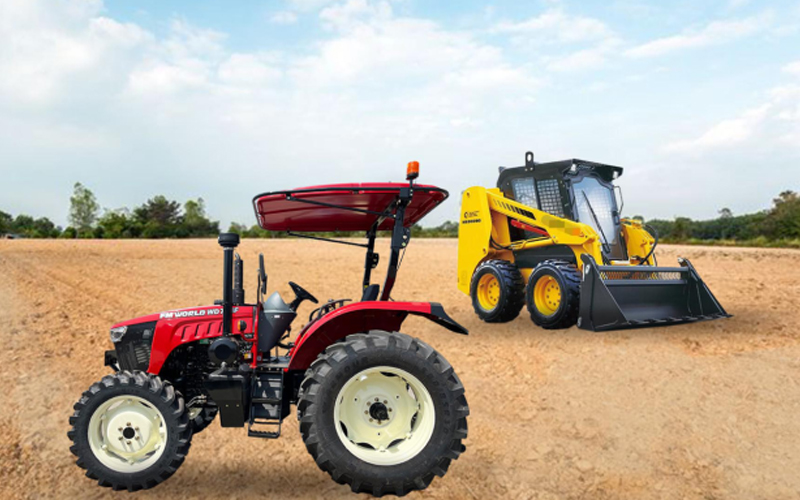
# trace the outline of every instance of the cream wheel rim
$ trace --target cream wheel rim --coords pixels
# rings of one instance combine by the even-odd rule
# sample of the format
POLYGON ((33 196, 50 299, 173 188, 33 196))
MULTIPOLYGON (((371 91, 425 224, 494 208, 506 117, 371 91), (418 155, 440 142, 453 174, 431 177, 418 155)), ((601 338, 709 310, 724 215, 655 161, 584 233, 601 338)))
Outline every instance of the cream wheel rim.
POLYGON ((363 461, 374 465, 389 466, 403 463, 417 456, 429 442, 433 434, 435 423, 435 409, 429 392, 419 380, 405 370, 387 366, 377 366, 360 372, 347 381, 338 394, 334 408, 334 422, 339 438, 348 451, 363 461))
POLYGON ((101 404, 91 417, 88 432, 88 440, 92 453, 103 465, 114 471, 122 473, 135 473, 149 468, 163 455, 166 445, 168 434, 162 413, 145 399, 130 395, 114 397, 101 404))

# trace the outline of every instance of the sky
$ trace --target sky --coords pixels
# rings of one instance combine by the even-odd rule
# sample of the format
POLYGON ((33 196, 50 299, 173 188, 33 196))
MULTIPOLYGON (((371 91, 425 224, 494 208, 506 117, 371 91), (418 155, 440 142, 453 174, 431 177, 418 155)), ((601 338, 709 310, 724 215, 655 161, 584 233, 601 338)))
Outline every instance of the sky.
POLYGON ((424 226, 457 219, 461 191, 473 185, 495 186, 498 166, 522 166, 526 150, 535 152, 537 162, 577 158, 623 166, 624 213, 630 216, 713 218, 723 206, 738 214, 766 209, 781 190, 800 190, 800 3, 746 0, 646 2, 636 0, 570 1, 275 0, 263 1, 1 0, 0 5, 0 210, 46 217, 65 226, 73 183, 80 182, 94 191, 103 209, 133 208, 158 193, 180 201, 203 197, 210 215, 225 227, 232 221, 254 224, 251 200, 258 193, 315 184, 403 180, 407 161, 420 161, 420 182, 448 188, 451 198, 424 221, 424 226))

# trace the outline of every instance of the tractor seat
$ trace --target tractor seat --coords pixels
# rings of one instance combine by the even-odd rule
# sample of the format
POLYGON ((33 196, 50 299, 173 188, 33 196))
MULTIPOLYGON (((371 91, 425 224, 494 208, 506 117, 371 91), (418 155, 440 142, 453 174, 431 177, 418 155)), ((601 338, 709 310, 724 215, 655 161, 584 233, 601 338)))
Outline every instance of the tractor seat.
POLYGON ((380 288, 379 284, 371 284, 364 289, 362 296, 361 301, 374 301, 378 299, 380 288))

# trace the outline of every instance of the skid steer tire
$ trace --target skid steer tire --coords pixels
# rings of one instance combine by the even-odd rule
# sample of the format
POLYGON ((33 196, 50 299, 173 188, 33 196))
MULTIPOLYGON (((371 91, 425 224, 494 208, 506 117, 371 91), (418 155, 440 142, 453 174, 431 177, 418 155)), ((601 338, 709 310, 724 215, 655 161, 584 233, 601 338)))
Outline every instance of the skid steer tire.
POLYGON ((300 431, 307 449, 321 470, 328 473, 337 483, 349 485, 353 492, 363 492, 378 497, 388 494, 403 496, 412 491, 426 489, 435 476, 444 476, 449 466, 465 449, 462 442, 467 436, 467 418, 469 409, 461 382, 446 359, 422 341, 397 332, 371 331, 367 334, 353 334, 327 348, 310 366, 300 387, 297 407, 300 431))
POLYGON ((70 450, 77 458, 77 465, 86 470, 86 476, 97 481, 99 485, 117 490, 137 491, 154 487, 174 474, 183 462, 190 448, 192 430, 182 397, 171 384, 162 381, 159 377, 138 371, 123 371, 105 377, 90 387, 74 405, 74 413, 68 421, 72 427, 67 434, 72 443, 70 450))
POLYGON ((526 292, 526 303, 532 321, 537 325, 546 329, 566 329, 576 324, 579 315, 581 275, 575 265, 566 261, 556 260, 547 260, 537 265, 530 276, 526 292))
POLYGON ((488 260, 480 264, 476 269, 471 280, 470 293, 474 310, 480 319, 488 323, 502 323, 514 320, 519 314, 525 302, 525 282, 520 272, 514 263, 503 260, 488 260))

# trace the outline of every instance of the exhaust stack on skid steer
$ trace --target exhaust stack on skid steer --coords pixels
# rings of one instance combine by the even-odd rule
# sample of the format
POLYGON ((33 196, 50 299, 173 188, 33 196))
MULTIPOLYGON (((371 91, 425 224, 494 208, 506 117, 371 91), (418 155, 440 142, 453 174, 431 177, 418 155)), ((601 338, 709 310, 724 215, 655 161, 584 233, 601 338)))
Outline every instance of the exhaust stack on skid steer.
POLYGON ((614 183, 622 174, 623 168, 577 159, 544 163, 534 163, 533 153, 527 152, 522 167, 501 168, 496 188, 472 187, 463 192, 459 233, 458 285, 460 290, 471 297, 475 313, 485 322, 505 322, 513 320, 525 304, 533 322, 546 329, 567 328, 576 324, 581 328, 598 331, 622 328, 663 325, 729 317, 687 259, 679 259, 680 267, 658 267, 655 252, 658 243, 656 231, 640 221, 621 217, 622 194, 614 183))

